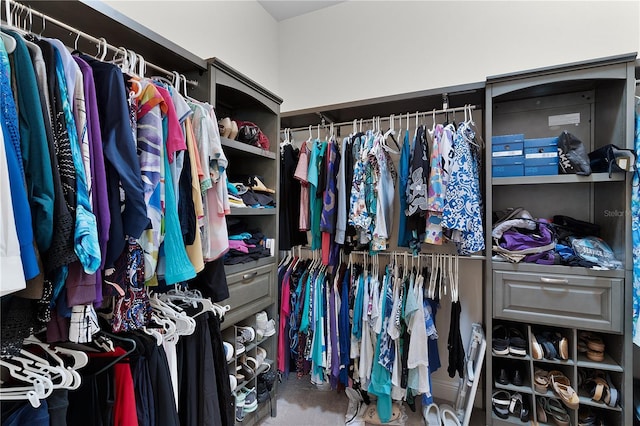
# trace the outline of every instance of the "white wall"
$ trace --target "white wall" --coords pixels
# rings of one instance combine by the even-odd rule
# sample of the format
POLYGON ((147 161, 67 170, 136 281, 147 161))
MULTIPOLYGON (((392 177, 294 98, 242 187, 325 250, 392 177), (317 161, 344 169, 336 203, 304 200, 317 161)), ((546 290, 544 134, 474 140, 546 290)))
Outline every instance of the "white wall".
POLYGON ((483 81, 486 76, 636 51, 640 50, 640 1, 614 2, 552 1, 365 1, 352 0, 281 22, 279 30, 279 62, 280 94, 285 100, 281 110, 287 111, 460 84, 483 81))
POLYGON ((278 79, 278 24, 257 1, 177 1, 105 0, 104 3, 195 54, 203 58, 217 57, 273 92, 279 94, 278 79))

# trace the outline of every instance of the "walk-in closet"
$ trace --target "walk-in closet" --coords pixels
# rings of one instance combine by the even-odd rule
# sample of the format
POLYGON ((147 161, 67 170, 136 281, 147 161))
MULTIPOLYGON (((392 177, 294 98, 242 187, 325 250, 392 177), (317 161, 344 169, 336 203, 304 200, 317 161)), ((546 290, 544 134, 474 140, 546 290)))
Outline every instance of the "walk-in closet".
POLYGON ((344 1, 3 0, 0 4, 0 420, 1 426, 210 426, 529 425, 591 426, 640 424, 640 68, 640 2, 636 1, 344 1))

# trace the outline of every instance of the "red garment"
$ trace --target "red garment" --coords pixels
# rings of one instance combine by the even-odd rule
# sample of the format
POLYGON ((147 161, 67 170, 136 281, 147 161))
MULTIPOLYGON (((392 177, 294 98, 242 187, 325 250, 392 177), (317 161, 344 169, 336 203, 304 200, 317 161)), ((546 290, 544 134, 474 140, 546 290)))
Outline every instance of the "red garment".
MULTIPOLYGON (((138 422, 136 409, 135 394, 133 380, 129 364, 125 362, 119 362, 113 366, 115 393, 115 398, 113 408, 113 414, 114 426, 138 426, 138 422)), ((114 352, 98 353, 89 353, 90 357, 102 358, 107 357, 118 357, 123 355, 127 352, 122 348, 116 347, 114 352)))
POLYGON ((289 265, 283 279, 281 290, 281 305, 279 319, 279 326, 277 359, 278 369, 280 371, 285 372, 286 365, 285 363, 289 353, 286 343, 287 332, 285 332, 286 326, 290 316, 291 311, 290 306, 290 277, 293 270, 292 266, 296 264, 299 258, 295 257, 289 265))

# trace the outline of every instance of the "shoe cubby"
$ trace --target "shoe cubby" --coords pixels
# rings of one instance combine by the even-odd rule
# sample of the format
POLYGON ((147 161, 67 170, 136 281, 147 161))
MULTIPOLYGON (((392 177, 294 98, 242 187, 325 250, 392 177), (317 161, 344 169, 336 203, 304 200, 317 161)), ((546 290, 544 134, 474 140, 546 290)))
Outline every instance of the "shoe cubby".
POLYGON ((526 360, 522 360, 499 358, 495 358, 493 366, 494 376, 494 388, 508 390, 513 392, 532 393, 531 388, 531 380, 529 362, 526 360))
POLYGON ((518 360, 529 360, 529 343, 527 326, 517 322, 503 321, 495 323, 493 328, 492 349, 491 349, 493 356, 500 358, 518 360))
MULTIPOLYGON (((549 388, 536 390, 536 371, 561 371, 564 390, 577 392, 578 403, 571 402, 565 420, 549 419, 539 423, 577 426, 602 424, 631 425, 633 417, 632 380, 633 376, 632 309, 632 268, 630 203, 633 173, 603 173, 595 171, 589 175, 563 174, 536 175, 531 169, 505 177, 493 171, 493 146, 489 146, 496 136, 523 135, 523 139, 555 138, 567 131, 580 140, 587 153, 611 144, 633 150, 634 129, 635 53, 487 78, 486 88, 485 139, 488 143, 485 157, 485 203, 486 247, 492 247, 501 242, 493 239, 494 213, 519 208, 525 209, 537 222, 552 221, 557 214, 598 225, 600 237, 609 245, 623 268, 610 270, 582 267, 579 263, 537 258, 506 260, 488 249, 485 266, 485 329, 488 341, 504 338, 504 330, 495 327, 506 324, 526 330, 528 352, 523 362, 529 366, 531 392, 536 402, 563 399, 549 388), (580 385, 581 375, 593 370, 601 370, 620 393, 618 403, 614 408, 593 400, 580 385), (580 422, 580 412, 595 411, 594 421, 580 422), (564 356, 550 356, 562 350, 564 356)), ((495 381, 504 360, 513 357, 487 350, 486 375, 486 407, 490 406, 492 393, 498 389, 495 381)), ((511 419, 503 420, 487 409, 486 425, 512 424, 511 419)))

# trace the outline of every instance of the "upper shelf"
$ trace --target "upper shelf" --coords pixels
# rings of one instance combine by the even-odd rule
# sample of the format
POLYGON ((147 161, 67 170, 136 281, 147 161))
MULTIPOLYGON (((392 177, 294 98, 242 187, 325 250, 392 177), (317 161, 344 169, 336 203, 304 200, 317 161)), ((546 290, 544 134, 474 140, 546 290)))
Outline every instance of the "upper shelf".
MULTIPOLYGON (((182 72, 188 72, 196 70, 203 71, 207 69, 206 61, 130 18, 102 2, 90 0, 64 1, 19 0, 19 2, 97 38, 104 37, 108 43, 114 46, 122 46, 141 54, 147 61, 167 69, 182 72)), ((75 34, 69 35, 68 31, 59 28, 52 24, 45 27, 44 36, 58 38, 65 43, 73 45, 75 34)), ((90 55, 95 53, 95 47, 91 47, 80 38, 78 48, 85 49, 90 55)), ((34 31, 40 24, 38 20, 34 18, 34 31)))
POLYGON ((513 185, 536 184, 555 184, 578 183, 610 182, 619 181, 624 181, 626 177, 625 173, 613 173, 610 178, 608 173, 593 173, 588 176, 584 176, 572 174, 545 176, 533 176, 511 177, 492 178, 492 185, 513 185))
POLYGON ((256 147, 224 137, 221 137, 221 143, 223 147, 229 148, 235 151, 247 153, 263 157, 268 159, 275 160, 277 157, 276 153, 256 147))

